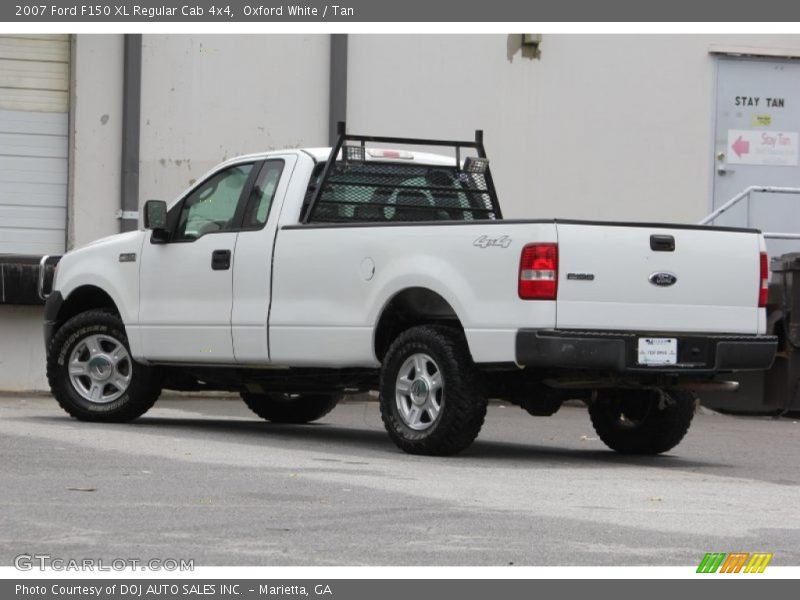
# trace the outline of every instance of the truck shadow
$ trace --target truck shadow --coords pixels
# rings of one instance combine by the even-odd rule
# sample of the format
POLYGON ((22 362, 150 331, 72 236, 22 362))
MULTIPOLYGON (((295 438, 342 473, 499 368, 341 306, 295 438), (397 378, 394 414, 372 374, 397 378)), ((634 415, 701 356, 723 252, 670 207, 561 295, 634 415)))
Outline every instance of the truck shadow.
POLYGON ((513 441, 498 439, 496 430, 493 437, 487 432, 465 451, 455 457, 431 457, 406 455, 392 443, 376 418, 358 414, 348 423, 324 421, 303 425, 288 425, 269 423, 237 413, 222 412, 206 416, 174 415, 146 415, 131 423, 121 424, 81 423, 61 414, 23 416, 18 420, 63 426, 66 422, 81 435, 91 435, 93 430, 118 432, 122 435, 138 430, 151 437, 159 437, 206 440, 219 444, 233 444, 250 448, 256 453, 276 449, 296 451, 320 463, 368 464, 373 459, 384 461, 405 460, 420 466, 427 464, 457 469, 469 468, 494 469, 581 468, 642 467, 680 471, 695 475, 731 477, 749 481, 761 481, 783 485, 799 485, 795 476, 787 476, 786 471, 775 471, 751 460, 738 461, 735 453, 720 451, 709 457, 696 445, 678 446, 672 453, 656 456, 638 456, 622 455, 606 449, 599 441, 579 442, 570 437, 552 441, 534 431, 513 441))
POLYGON ((150 417, 144 416, 130 424, 122 425, 146 429, 151 433, 174 436, 175 429, 211 434, 210 439, 227 443, 279 447, 285 449, 294 447, 303 451, 317 450, 331 456, 346 455, 351 458, 353 450, 370 452, 365 459, 372 455, 394 455, 420 461, 447 461, 455 464, 483 462, 494 467, 505 461, 526 462, 533 464, 584 468, 593 464, 641 466, 674 469, 728 470, 737 466, 722 462, 706 461, 672 455, 646 456, 622 455, 606 449, 576 449, 530 443, 498 441, 478 438, 467 450, 453 457, 427 457, 406 455, 389 440, 385 431, 355 426, 344 426, 322 422, 300 425, 286 425, 246 419, 207 419, 150 417))

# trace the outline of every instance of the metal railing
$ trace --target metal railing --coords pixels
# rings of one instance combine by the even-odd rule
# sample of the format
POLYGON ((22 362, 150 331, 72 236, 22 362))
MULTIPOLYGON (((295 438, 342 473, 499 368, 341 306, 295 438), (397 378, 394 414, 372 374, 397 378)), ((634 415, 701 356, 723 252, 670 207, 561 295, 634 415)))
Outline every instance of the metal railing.
MULTIPOLYGON (((784 194, 800 194, 800 188, 796 187, 756 186, 750 186, 732 198, 700 221, 700 225, 712 224, 717 218, 744 200, 750 201, 750 197, 754 192, 761 193, 784 194)), ((791 240, 800 240, 800 233, 778 232, 763 232, 764 237, 768 239, 791 240)), ((750 226, 748 210, 748 221, 747 225, 750 226)))

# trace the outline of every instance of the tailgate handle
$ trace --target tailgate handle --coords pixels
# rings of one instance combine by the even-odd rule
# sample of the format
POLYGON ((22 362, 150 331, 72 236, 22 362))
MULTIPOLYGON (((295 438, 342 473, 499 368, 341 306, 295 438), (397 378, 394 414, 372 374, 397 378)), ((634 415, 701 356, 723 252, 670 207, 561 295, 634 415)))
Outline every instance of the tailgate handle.
POLYGON ((652 251, 671 252, 675 250, 675 240, 673 235, 657 235, 655 234, 650 236, 650 247, 652 251))

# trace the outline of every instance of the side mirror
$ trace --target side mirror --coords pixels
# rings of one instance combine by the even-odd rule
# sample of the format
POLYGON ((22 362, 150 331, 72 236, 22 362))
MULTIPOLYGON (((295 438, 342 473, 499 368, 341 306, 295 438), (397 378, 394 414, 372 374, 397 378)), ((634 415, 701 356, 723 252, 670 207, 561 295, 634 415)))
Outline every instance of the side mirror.
POLYGON ((167 206, 165 202, 160 200, 149 200, 145 203, 144 212, 144 227, 152 231, 151 241, 155 243, 163 243, 168 241, 169 233, 167 227, 167 206))

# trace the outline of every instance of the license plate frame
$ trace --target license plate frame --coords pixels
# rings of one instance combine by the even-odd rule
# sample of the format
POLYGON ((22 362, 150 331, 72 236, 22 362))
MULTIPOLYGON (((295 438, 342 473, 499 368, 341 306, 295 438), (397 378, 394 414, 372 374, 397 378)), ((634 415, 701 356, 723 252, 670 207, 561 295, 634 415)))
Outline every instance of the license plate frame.
POLYGON ((637 354, 638 364, 642 366, 665 366, 676 365, 678 361, 678 339, 666 337, 639 337, 637 341, 637 354))

